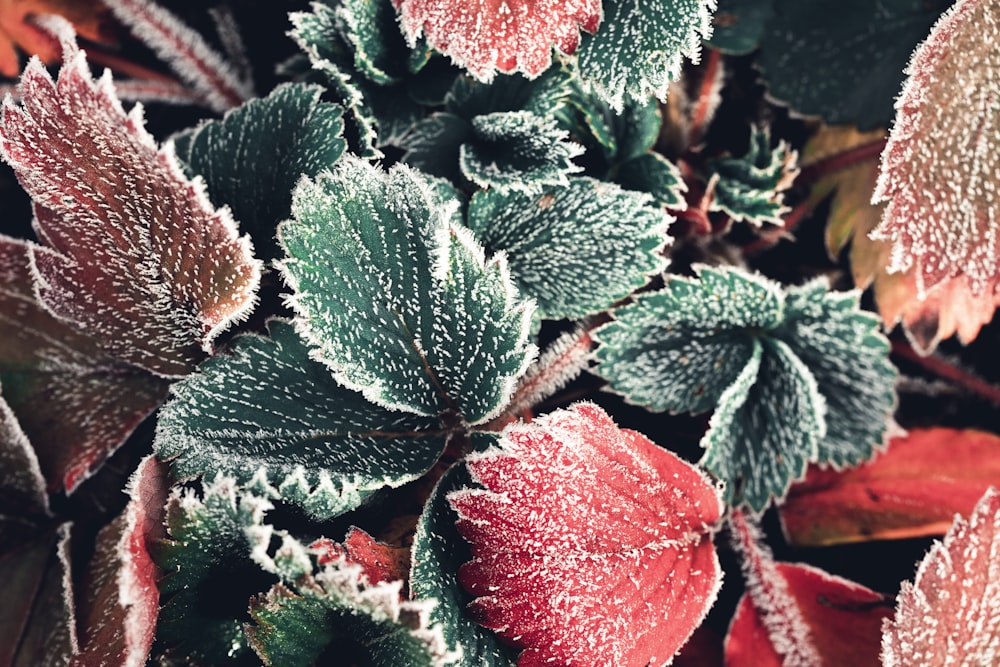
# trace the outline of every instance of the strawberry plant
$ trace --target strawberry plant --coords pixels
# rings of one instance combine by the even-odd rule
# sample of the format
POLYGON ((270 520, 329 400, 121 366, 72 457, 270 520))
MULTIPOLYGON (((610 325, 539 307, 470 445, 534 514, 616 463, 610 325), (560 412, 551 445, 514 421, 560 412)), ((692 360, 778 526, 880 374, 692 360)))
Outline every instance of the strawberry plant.
POLYGON ((0 623, 0 665, 173 665, 823 665, 994 664, 1000 646, 1000 434, 997 344, 1000 106, 1000 1, 712 0, 630 3, 623 0, 328 0, 274 3, 0 1, 0 73, 9 76, 0 125, 7 217, 0 245, 0 578, 7 588, 0 623))

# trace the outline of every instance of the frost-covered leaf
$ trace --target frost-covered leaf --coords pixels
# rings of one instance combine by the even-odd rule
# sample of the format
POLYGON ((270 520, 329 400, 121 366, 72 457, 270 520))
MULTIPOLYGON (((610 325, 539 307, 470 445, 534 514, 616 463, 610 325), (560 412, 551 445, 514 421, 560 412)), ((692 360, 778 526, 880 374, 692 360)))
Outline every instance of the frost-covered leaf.
POLYGON ((466 467, 462 465, 454 465, 442 478, 433 491, 418 522, 412 548, 412 565, 409 582, 412 598, 419 601, 436 601, 430 612, 431 623, 441 627, 448 649, 461 656, 459 664, 463 667, 510 667, 515 663, 517 651, 499 640, 495 634, 475 623, 465 610, 472 598, 462 588, 457 580, 460 567, 472 558, 468 543, 463 540, 456 527, 458 517, 446 499, 448 493, 474 485, 466 467))
POLYGON ((715 0, 679 0, 668 3, 639 3, 628 0, 607 0, 604 5, 604 18, 596 34, 584 36, 578 53, 580 75, 584 82, 615 109, 621 110, 627 98, 643 102, 651 95, 665 99, 669 82, 678 78, 684 57, 698 60, 701 40, 711 35, 711 12, 715 7, 715 0))
POLYGON ((656 152, 650 151, 619 164, 613 180, 627 190, 649 193, 654 199, 657 205, 669 208, 682 208, 684 201, 683 193, 687 190, 679 170, 675 165, 656 152))
POLYGON ((411 45, 423 34, 431 47, 445 54, 480 80, 490 81, 496 72, 522 72, 531 78, 539 75, 551 65, 553 46, 563 53, 574 53, 580 41, 580 29, 593 33, 601 20, 601 3, 596 0, 519 0, 510 3, 493 0, 392 0, 400 12, 401 26, 411 45))
POLYGON ((44 515, 50 513, 46 486, 36 454, 13 412, 0 393, 0 479, 5 480, 0 488, 0 514, 18 516, 44 515))
POLYGON ((337 384, 326 365, 309 358, 309 349, 289 323, 275 319, 269 322, 270 339, 250 334, 234 340, 230 355, 218 356, 204 362, 196 373, 173 386, 173 400, 161 411, 154 448, 159 456, 172 462, 173 473, 178 478, 228 476, 243 484, 262 478, 280 491, 284 500, 303 506, 310 515, 325 519, 357 507, 364 499, 385 486, 398 486, 422 476, 435 462, 444 448, 446 435, 435 419, 421 418, 408 413, 392 412, 373 404, 357 392, 337 384))
MULTIPOLYGON (((36 300, 30 275, 29 245, 25 242, 0 236, 0 352, 0 402, 5 401, 16 415, 17 427, 31 444, 48 492, 55 492, 64 488, 70 493, 113 453, 166 396, 168 385, 166 381, 108 355, 90 334, 53 316, 36 300)), ((16 456, 19 438, 10 434, 8 454, 16 456)))
POLYGON ((908 435, 892 438, 886 451, 862 466, 840 471, 811 466, 804 481, 793 485, 788 496, 778 510, 787 541, 795 545, 812 546, 877 539, 894 539, 930 535, 943 535, 951 525, 955 514, 968 515, 986 490, 1000 479, 1000 437, 983 431, 932 428, 910 430, 908 435))
POLYGON ((292 189, 303 174, 314 177, 322 170, 332 167, 343 153, 347 144, 341 136, 343 128, 342 109, 336 105, 320 101, 321 88, 285 83, 265 98, 253 100, 227 114, 223 119, 207 121, 174 137, 177 154, 192 175, 199 175, 204 179, 210 199, 217 205, 228 205, 242 228, 250 234, 261 257, 267 261, 280 255, 274 237, 277 223, 289 217, 292 189))
POLYGON ((159 593, 156 582, 163 575, 153 561, 152 551, 165 535, 163 523, 168 483, 165 466, 150 455, 142 460, 130 479, 127 490, 131 498, 124 513, 98 533, 95 550, 86 575, 78 608, 80 652, 71 663, 80 667, 91 665, 121 665, 125 667, 140 667, 145 664, 153 641, 159 607, 159 593))
POLYGON ((745 221, 760 227, 763 223, 782 224, 782 215, 788 210, 783 204, 783 190, 787 189, 798 174, 797 154, 782 140, 773 149, 770 144, 770 131, 754 127, 751 132, 750 143, 747 153, 739 158, 727 157, 709 161, 707 168, 710 177, 717 177, 709 210, 723 211, 735 221, 745 221))
POLYGON ((400 32, 395 11, 390 0, 345 0, 334 9, 338 28, 346 41, 350 44, 353 52, 355 69, 375 84, 384 85, 398 83, 407 69, 407 62, 412 56, 400 32))
POLYGON ((935 24, 929 37, 914 53, 906 71, 909 77, 896 103, 897 117, 883 156, 873 202, 888 201, 880 225, 872 232, 872 238, 892 242, 890 272, 913 268, 920 294, 950 277, 965 276, 974 294, 995 293, 1000 277, 998 266, 998 175, 1000 171, 1000 55, 1000 4, 995 0, 961 0, 935 24))
POLYGON ((887 125, 892 116, 892 104, 902 82, 902 72, 913 49, 926 35, 935 19, 951 0, 883 0, 876 3, 869 0, 774 0, 774 12, 765 29, 758 62, 770 95, 800 114, 821 116, 827 123, 853 123, 863 130, 887 125))
POLYGON ((983 495, 968 519, 958 517, 942 542, 935 543, 918 568, 914 583, 903 582, 898 598, 895 617, 883 627, 882 662, 887 667, 917 664, 950 666, 993 664, 1000 653, 1000 579, 997 575, 1000 549, 1000 494, 993 487, 983 495))
POLYGON ((388 582, 407 579, 410 566, 410 550, 406 547, 392 545, 379 542, 366 532, 356 527, 351 527, 341 544, 325 539, 318 540, 309 546, 310 551, 316 554, 318 565, 325 565, 341 558, 361 566, 364 575, 370 583, 388 582))
POLYGON ((46 529, 40 529, 21 520, 0 516, 0 581, 4 582, 3 609, 0 615, 0 665, 7 667, 65 667, 77 649, 69 550, 70 524, 46 529))
POLYGON ((712 19, 713 31, 711 37, 707 42, 708 46, 730 55, 745 55, 755 50, 759 45, 766 26, 774 12, 774 0, 718 0, 718 6, 712 19))
POLYGON ((614 312, 616 320, 596 330, 598 373, 628 400, 657 411, 700 412, 716 408, 702 443, 707 450, 702 464, 727 484, 726 499, 736 503, 747 502, 756 512, 764 509, 772 497, 781 498, 792 480, 803 477, 808 461, 841 466, 865 461, 885 439, 895 402, 894 385, 896 372, 888 360, 888 342, 878 332, 878 319, 859 310, 857 293, 831 293, 823 280, 784 290, 764 279, 733 269, 701 268, 697 280, 672 277, 661 291, 644 295, 614 312))
POLYGON ((271 506, 267 501, 248 493, 239 493, 231 479, 220 478, 205 486, 202 499, 190 491, 175 490, 168 501, 166 522, 168 537, 156 554, 156 563, 166 575, 159 583, 162 603, 156 634, 167 655, 183 657, 211 665, 259 665, 243 632, 243 623, 250 620, 247 610, 250 597, 273 586, 277 579, 250 558, 255 549, 266 548, 271 533, 263 523, 263 515, 271 506))
POLYGON ((260 277, 260 263, 253 259, 249 239, 239 238, 228 212, 213 210, 200 185, 185 178, 169 146, 159 150, 144 126, 139 106, 127 116, 116 97, 110 75, 93 81, 84 54, 65 42, 65 62, 55 83, 39 62, 29 64, 20 82, 21 106, 6 99, 0 131, 0 150, 36 204, 35 229, 44 246, 30 248, 32 269, 40 299, 51 313, 87 331, 111 357, 165 376, 184 375, 211 351, 213 338, 250 310, 260 277))
POLYGON ((268 667, 308 667, 335 658, 338 663, 391 667, 399 665, 426 667, 453 664, 455 656, 448 652, 440 627, 430 624, 429 616, 433 601, 407 601, 400 598, 402 581, 384 582, 369 582, 360 566, 338 558, 323 567, 318 573, 301 578, 292 585, 277 584, 264 596, 259 596, 251 602, 250 614, 255 624, 247 627, 247 634, 254 649, 268 667))
POLYGON ((527 424, 507 427, 497 449, 470 456, 467 463, 475 480, 486 488, 454 491, 447 498, 459 515, 458 530, 472 545, 473 560, 461 568, 458 579, 476 598, 469 611, 482 623, 522 649, 519 664, 604 664, 627 665, 665 664, 704 618, 721 583, 721 573, 710 534, 723 509, 716 489, 700 471, 633 431, 621 430, 594 404, 579 404, 568 410, 555 412, 527 424))
POLYGON ((518 298, 503 257, 487 260, 469 231, 449 224, 449 206, 440 206, 423 179, 402 165, 385 172, 355 159, 343 159, 334 171, 301 182, 292 201, 295 220, 282 224, 278 233, 289 258, 282 262, 282 271, 296 292, 291 302, 301 318, 297 321, 317 358, 329 366, 337 379, 380 405, 430 417, 457 410, 470 423, 485 421, 503 407, 517 378, 533 357, 534 349, 527 341, 532 305, 518 298))
POLYGON ((604 309, 646 283, 649 276, 661 272, 667 265, 661 251, 670 240, 665 231, 671 219, 650 206, 649 198, 588 178, 573 178, 566 187, 550 188, 535 196, 494 191, 480 192, 473 196, 469 206, 468 225, 490 254, 505 252, 513 279, 522 293, 535 299, 540 317, 552 319, 578 318, 604 309))
POLYGON ((445 97, 445 110, 468 120, 481 116, 502 112, 528 111, 542 117, 558 116, 570 97, 574 86, 575 76, 570 68, 561 63, 553 66, 536 78, 529 78, 516 74, 497 77, 487 84, 466 76, 457 77, 445 97))

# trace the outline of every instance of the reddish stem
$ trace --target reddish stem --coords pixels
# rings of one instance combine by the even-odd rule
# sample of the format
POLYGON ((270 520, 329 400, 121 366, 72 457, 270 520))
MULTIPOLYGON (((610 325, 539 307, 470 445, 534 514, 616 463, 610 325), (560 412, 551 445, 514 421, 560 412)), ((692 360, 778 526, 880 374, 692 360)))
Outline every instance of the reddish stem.
POLYGON ((697 101, 691 116, 689 135, 689 145, 696 145, 704 135, 711 119, 713 106, 712 98, 718 72, 722 65, 722 53, 714 49, 707 49, 707 57, 704 69, 704 73, 699 86, 697 101))
POLYGON ((773 246, 780 240, 787 237, 800 223, 812 208, 813 202, 807 199, 794 207, 783 219, 783 225, 770 227, 761 233, 757 239, 742 248, 743 256, 750 256, 763 251, 773 246))
POLYGON ((1000 406, 1000 387, 995 386, 956 366, 937 356, 923 356, 904 341, 897 339, 892 341, 892 349, 893 353, 958 386, 975 395, 996 405, 1000 406))
POLYGON ((821 159, 807 166, 803 167, 795 182, 796 185, 814 183, 830 173, 850 167, 876 158, 880 156, 887 142, 886 137, 866 143, 821 159))

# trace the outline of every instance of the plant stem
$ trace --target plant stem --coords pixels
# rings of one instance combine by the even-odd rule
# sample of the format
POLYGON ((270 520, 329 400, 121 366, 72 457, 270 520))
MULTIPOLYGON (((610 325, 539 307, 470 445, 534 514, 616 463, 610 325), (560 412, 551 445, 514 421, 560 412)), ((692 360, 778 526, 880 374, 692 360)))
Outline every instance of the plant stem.
POLYGON ((897 339, 892 341, 892 351, 897 355, 944 379, 949 381, 970 393, 994 404, 1000 406, 1000 387, 995 386, 945 360, 938 356, 933 355, 923 356, 905 341, 897 339))
POLYGON ((697 100, 691 116, 689 131, 689 145, 693 146, 699 143, 704 136, 718 104, 718 80, 722 65, 722 53, 714 49, 706 49, 707 55, 703 76, 699 87, 697 100))
POLYGON ((803 167, 795 182, 796 185, 807 185, 815 182, 833 172, 851 167, 860 163, 877 158, 882 152, 888 139, 882 138, 849 149, 821 159, 807 166, 803 167))

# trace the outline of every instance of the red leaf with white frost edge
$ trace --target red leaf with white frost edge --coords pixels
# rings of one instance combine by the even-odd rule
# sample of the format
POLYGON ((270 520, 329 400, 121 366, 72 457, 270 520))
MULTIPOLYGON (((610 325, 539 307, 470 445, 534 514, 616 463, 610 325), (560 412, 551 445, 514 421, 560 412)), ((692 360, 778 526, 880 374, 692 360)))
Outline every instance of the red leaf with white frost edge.
POLYGON ((535 78, 551 65, 551 50, 553 45, 563 53, 572 54, 579 45, 579 28, 594 34, 602 18, 601 0, 392 0, 400 13, 403 30, 412 46, 422 33, 431 47, 447 55, 477 78, 486 81, 491 80, 496 70, 506 73, 518 71, 535 78))
POLYGON ((144 126, 139 104, 127 116, 115 94, 109 72, 97 81, 92 78, 84 55, 63 31, 64 62, 55 83, 37 60, 29 63, 19 84, 23 105, 5 100, 0 128, 0 150, 35 203, 35 229, 44 247, 32 247, 31 260, 38 296, 48 310, 89 333, 114 358, 164 376, 184 376, 211 350, 214 337, 251 308, 260 277, 260 263, 253 259, 249 237, 240 238, 227 209, 215 211, 206 197, 202 183, 186 179, 169 144, 160 150, 144 126))
POLYGON ((1000 107, 996 102, 1000 89, 1000 0, 960 0, 937 21, 926 41, 916 49, 906 72, 910 75, 896 104, 897 114, 894 127, 882 157, 881 170, 872 201, 888 201, 881 224, 872 232, 872 238, 893 243, 890 271, 914 268, 920 293, 950 277, 966 275, 974 294, 993 293, 1000 281, 1000 246, 997 191, 1000 184, 1000 107))
POLYGON ((584 403, 505 429, 498 448, 469 457, 467 466, 484 489, 462 489, 447 496, 459 516, 458 530, 470 543, 474 559, 460 568, 459 581, 476 598, 468 608, 476 620, 523 650, 518 665, 613 665, 617 667, 667 664, 704 618, 721 584, 721 573, 710 534, 723 509, 718 491, 703 473, 633 430, 619 429, 598 406, 584 403))
POLYGON ((882 643, 882 662, 887 667, 918 665, 953 666, 976 665, 995 665, 1000 657, 1000 568, 1000 492, 991 487, 982 497, 968 520, 958 517, 942 542, 935 543, 918 568, 914 584, 903 582, 898 598, 895 617, 884 625, 882 643))
POLYGON ((984 492, 992 485, 1000 484, 1000 436, 990 433, 968 429, 929 428, 912 430, 907 435, 891 439, 886 451, 864 465, 840 471, 811 466, 802 482, 793 485, 779 510, 786 539, 794 545, 813 546, 876 539, 891 539, 944 534, 952 524, 955 513, 968 515, 984 492))
POLYGON ((347 562, 360 565, 363 573, 371 584, 407 579, 410 567, 409 549, 380 543, 365 531, 351 526, 342 545, 325 538, 316 541, 310 545, 310 550, 317 555, 318 565, 324 565, 333 562, 343 557, 347 562))
POLYGON ((141 461, 128 486, 131 499, 124 513, 99 533, 95 553, 88 569, 78 613, 81 651, 71 662, 71 667, 87 667, 93 665, 113 665, 125 667, 139 667, 145 664, 153 641, 159 606, 159 593, 156 583, 162 574, 151 557, 153 544, 165 538, 164 519, 168 485, 165 466, 150 455, 141 461))

